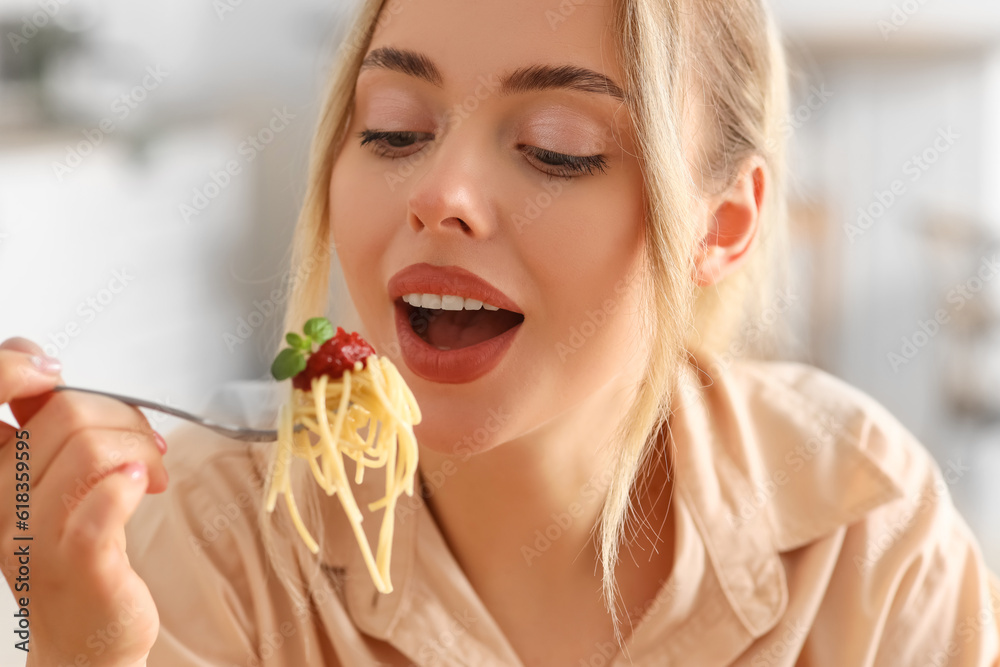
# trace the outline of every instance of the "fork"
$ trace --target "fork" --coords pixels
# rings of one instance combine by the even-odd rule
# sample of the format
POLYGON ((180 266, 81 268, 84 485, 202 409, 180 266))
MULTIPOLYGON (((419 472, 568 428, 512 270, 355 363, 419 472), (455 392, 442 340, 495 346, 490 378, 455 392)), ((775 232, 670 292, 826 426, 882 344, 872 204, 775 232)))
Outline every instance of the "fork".
MULTIPOLYGON (((189 421, 214 431, 229 438, 249 442, 269 442, 277 440, 277 430, 255 429, 223 425, 203 417, 175 408, 147 400, 91 389, 61 385, 56 385, 52 391, 75 391, 108 397, 132 406, 149 409, 189 421)), ((294 430, 300 430, 305 427, 298 423, 294 430)))

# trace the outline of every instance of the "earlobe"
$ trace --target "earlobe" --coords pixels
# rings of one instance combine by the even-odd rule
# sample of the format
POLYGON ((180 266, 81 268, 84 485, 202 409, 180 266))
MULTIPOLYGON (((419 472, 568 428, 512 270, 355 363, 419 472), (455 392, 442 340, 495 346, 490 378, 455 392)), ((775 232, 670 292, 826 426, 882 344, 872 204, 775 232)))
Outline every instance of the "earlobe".
POLYGON ((699 254, 695 266, 695 282, 700 288, 716 284, 740 268, 746 259, 759 232, 760 216, 766 184, 766 174, 761 158, 753 157, 730 188, 709 203, 708 219, 705 226, 706 232, 699 246, 699 254))

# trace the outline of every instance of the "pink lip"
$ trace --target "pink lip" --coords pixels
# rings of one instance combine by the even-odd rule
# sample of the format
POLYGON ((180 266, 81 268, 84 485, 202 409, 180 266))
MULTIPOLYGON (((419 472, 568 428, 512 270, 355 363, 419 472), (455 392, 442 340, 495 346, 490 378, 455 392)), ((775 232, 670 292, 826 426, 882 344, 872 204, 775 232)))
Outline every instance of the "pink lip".
POLYGON ((460 296, 479 300, 509 311, 523 314, 517 305, 501 291, 475 274, 459 267, 450 266, 444 267, 435 266, 425 263, 420 263, 409 266, 398 272, 389 280, 388 287, 390 299, 395 300, 406 294, 415 293, 423 293, 460 296))
POLYGON ((390 296, 395 301, 395 324, 404 362, 413 373, 429 381, 451 384, 471 382, 487 374, 499 364, 510 347, 521 325, 517 325, 500 335, 472 346, 455 350, 440 350, 425 341, 413 331, 409 321, 407 306, 399 297, 412 293, 448 294, 476 299, 513 312, 521 312, 516 304, 499 290, 474 274, 458 267, 437 267, 423 263, 405 268, 390 279, 388 288, 390 296))

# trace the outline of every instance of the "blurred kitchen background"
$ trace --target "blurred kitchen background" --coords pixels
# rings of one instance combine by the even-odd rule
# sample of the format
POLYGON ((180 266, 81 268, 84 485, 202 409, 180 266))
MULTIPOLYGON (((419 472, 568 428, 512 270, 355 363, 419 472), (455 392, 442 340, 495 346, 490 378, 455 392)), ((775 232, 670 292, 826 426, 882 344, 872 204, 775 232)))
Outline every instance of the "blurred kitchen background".
MULTIPOLYGON (((343 0, 287 0, 281 3, 246 0, 0 0, 0 338, 28 335, 64 361, 66 380, 197 410, 223 382, 264 377, 279 331, 290 234, 303 193, 308 144, 319 106, 319 93, 349 7, 343 0)), ((784 355, 814 363, 872 394, 924 442, 943 466, 962 471, 950 490, 996 572, 1000 567, 1000 268, 990 262, 1000 255, 1000 4, 993 0, 773 0, 793 58, 795 98, 785 127, 792 140, 794 279, 790 316, 799 342, 784 355)), ((20 664, 17 653, 0 644, 0 664, 20 664)))

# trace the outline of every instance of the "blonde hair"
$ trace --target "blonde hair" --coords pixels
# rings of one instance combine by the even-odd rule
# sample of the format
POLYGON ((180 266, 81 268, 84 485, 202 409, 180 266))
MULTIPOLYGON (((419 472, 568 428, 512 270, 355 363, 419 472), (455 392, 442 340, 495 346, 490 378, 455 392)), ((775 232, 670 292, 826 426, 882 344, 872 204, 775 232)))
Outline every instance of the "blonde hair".
MULTIPOLYGON (((627 107, 637 136, 638 156, 645 176, 646 212, 646 270, 641 292, 647 316, 643 326, 649 345, 648 360, 629 412, 616 431, 616 464, 599 525, 604 600, 621 644, 615 569, 632 510, 636 482, 654 450, 660 431, 668 426, 675 380, 688 351, 717 351, 734 340, 742 324, 762 307, 772 290, 774 269, 784 247, 784 139, 782 127, 787 105, 787 77, 782 45, 764 0, 616 0, 615 23, 627 107), (760 156, 767 174, 766 199, 761 212, 761 229, 753 255, 742 270, 711 288, 698 289, 692 280, 695 255, 704 232, 694 209, 699 197, 723 191, 734 183, 751 156, 760 156), (685 142, 685 120, 696 100, 701 105, 701 131, 697 147, 685 142), (693 149, 694 163, 687 158, 693 149)), ((381 13, 384 0, 364 0, 339 54, 313 144, 307 193, 293 239, 292 272, 322 253, 325 258, 332 241, 327 203, 333 166, 349 127, 355 82, 373 33, 379 21, 395 20, 393 13, 381 13)), ((292 281, 284 330, 297 332, 308 318, 326 311, 329 286, 328 271, 311 271, 304 280, 292 281)))

